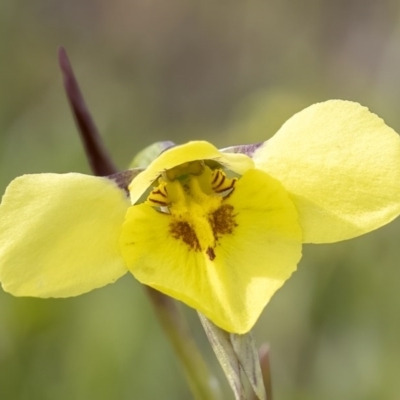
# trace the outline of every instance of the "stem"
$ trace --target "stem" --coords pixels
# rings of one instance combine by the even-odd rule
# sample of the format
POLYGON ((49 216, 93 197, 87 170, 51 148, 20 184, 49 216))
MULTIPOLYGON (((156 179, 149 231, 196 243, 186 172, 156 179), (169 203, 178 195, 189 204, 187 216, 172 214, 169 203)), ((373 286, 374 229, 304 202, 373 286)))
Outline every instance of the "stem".
POLYGON ((174 349, 183 367, 190 387, 195 398, 199 400, 217 400, 221 399, 219 383, 215 377, 210 374, 194 340, 189 327, 176 301, 149 287, 146 288, 160 322, 174 349))
POLYGON ((69 60, 66 52, 64 48, 60 46, 58 54, 59 64, 63 75, 64 85, 68 100, 84 146, 85 152, 92 170, 97 176, 104 176, 116 173, 118 170, 108 153, 84 100, 83 96, 69 60))
MULTIPOLYGON (((154 307, 156 314, 184 369, 190 387, 196 400, 220 400, 219 384, 215 377, 209 372, 192 336, 187 322, 173 299, 151 288, 146 286, 147 293, 154 307)), ((59 62, 63 75, 66 93, 92 170, 95 175, 100 176, 112 175, 119 172, 105 147, 87 107, 65 50, 62 46, 59 50, 59 62)))

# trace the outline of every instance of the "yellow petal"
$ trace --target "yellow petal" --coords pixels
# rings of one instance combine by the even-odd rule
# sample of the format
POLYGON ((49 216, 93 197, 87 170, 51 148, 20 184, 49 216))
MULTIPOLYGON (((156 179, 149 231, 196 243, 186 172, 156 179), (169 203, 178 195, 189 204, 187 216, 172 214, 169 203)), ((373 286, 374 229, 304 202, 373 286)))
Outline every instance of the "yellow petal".
POLYGON ((127 272, 119 250, 118 242, 122 225, 129 201, 123 191, 118 188, 115 183, 107 179, 72 173, 63 175, 51 174, 25 175, 14 180, 7 189, 0 207, 0 280, 5 291, 17 296, 54 297, 64 297, 78 295, 113 282, 127 272))
POLYGON ((400 212, 400 137, 378 117, 356 103, 337 100, 333 100, 314 105, 297 114, 287 121, 273 138, 264 144, 254 155, 256 166, 279 180, 288 191, 299 213, 299 218, 303 233, 304 241, 314 243, 333 242, 351 238, 368 232, 386 224, 398 216, 400 212))
POLYGON ((250 158, 243 154, 226 154, 222 153, 210 143, 203 141, 194 141, 171 148, 162 153, 159 157, 152 162, 147 169, 138 175, 129 186, 131 201, 133 205, 154 181, 159 177, 161 173, 178 165, 197 160, 214 160, 231 170, 239 174, 243 173, 254 166, 253 162, 250 158))
MULTIPOLYGON (((297 220, 297 213, 286 192, 279 183, 261 171, 249 170, 237 183, 235 189, 228 199, 224 200, 224 204, 234 208, 233 214, 236 225, 232 232, 219 235, 212 256, 209 250, 193 246, 171 234, 173 215, 159 212, 144 204, 131 207, 128 211, 121 238, 121 249, 128 267, 136 278, 141 282, 182 301, 203 313, 217 325, 227 331, 241 333, 249 331, 272 296, 292 274, 301 256, 301 233, 297 220)), ((191 243, 199 242, 195 237, 191 243)))

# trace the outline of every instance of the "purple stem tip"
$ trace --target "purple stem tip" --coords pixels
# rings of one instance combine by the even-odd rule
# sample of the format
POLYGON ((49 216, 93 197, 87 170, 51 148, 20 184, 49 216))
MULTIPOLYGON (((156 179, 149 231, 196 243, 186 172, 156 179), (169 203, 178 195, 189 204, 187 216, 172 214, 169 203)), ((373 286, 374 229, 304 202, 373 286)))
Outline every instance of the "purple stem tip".
POLYGON ((75 119, 84 147, 89 163, 94 174, 98 176, 105 176, 117 173, 118 169, 113 162, 109 154, 104 145, 100 135, 86 105, 65 49, 60 47, 58 53, 58 60, 63 75, 65 91, 75 119))

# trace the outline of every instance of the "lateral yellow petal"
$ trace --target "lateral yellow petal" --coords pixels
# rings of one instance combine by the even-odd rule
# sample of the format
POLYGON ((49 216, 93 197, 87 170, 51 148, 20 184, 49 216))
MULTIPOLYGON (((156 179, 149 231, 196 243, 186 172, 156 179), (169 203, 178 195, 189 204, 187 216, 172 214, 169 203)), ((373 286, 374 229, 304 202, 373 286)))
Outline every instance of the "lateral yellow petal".
POLYGON ((235 228, 232 232, 218 235, 216 246, 211 255, 209 249, 202 249, 191 246, 170 233, 173 215, 159 212, 144 204, 131 207, 128 211, 121 238, 121 249, 127 265, 134 276, 141 282, 182 301, 200 311, 220 327, 230 332, 243 333, 249 331, 272 296, 292 274, 301 256, 301 232, 297 219, 297 213, 286 192, 278 182, 261 171, 250 170, 238 181, 233 192, 225 204, 230 205, 234 208, 235 228))
POLYGON ((148 168, 137 176, 131 183, 129 187, 130 195, 132 204, 135 204, 140 197, 155 180, 165 171, 179 165, 189 162, 199 160, 214 160, 229 169, 237 173, 242 174, 249 169, 254 167, 253 161, 247 156, 243 154, 226 154, 222 153, 215 147, 211 144, 205 141, 193 141, 185 144, 173 147, 164 152, 150 164, 148 168))
POLYGON ((113 282, 127 272, 119 250, 118 242, 122 225, 129 201, 123 191, 119 189, 115 183, 107 179, 73 173, 64 175, 51 174, 23 175, 10 183, 0 206, 0 281, 5 291, 17 296, 54 297, 65 297, 78 295, 113 282))
POLYGON ((348 239, 368 232, 385 225, 400 214, 400 137, 377 116, 364 107, 350 101, 332 100, 322 103, 316 104, 300 112, 287 121, 271 140, 265 143, 254 155, 255 166, 267 172, 280 181, 289 193, 299 213, 300 224, 303 230, 304 241, 312 243, 326 243, 348 239))

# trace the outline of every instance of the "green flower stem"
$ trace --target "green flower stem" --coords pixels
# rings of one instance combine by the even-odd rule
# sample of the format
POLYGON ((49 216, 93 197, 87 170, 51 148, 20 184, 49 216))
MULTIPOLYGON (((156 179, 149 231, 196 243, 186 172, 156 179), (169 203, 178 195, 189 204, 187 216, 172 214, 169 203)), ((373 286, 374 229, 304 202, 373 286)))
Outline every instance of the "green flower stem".
POLYGON ((196 400, 220 400, 221 398, 219 383, 215 377, 210 373, 201 355, 190 331, 190 329, 183 315, 176 302, 171 298, 151 288, 146 286, 147 292, 156 312, 158 318, 177 355, 185 372, 189 386, 196 400))

